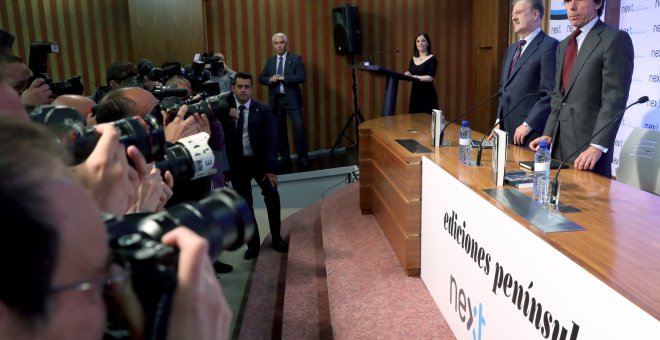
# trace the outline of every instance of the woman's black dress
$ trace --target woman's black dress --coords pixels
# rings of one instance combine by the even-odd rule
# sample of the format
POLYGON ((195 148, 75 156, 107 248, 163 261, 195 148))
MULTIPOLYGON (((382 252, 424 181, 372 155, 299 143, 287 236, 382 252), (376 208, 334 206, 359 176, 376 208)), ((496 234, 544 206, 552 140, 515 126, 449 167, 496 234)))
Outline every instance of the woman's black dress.
MULTIPOLYGON (((433 82, 413 81, 411 91, 409 107, 409 113, 431 113, 433 109, 438 109, 438 103, 437 94, 433 82)), ((435 78, 437 69, 437 60, 434 55, 419 65, 415 64, 411 57, 408 70, 413 75, 428 75, 435 78)))

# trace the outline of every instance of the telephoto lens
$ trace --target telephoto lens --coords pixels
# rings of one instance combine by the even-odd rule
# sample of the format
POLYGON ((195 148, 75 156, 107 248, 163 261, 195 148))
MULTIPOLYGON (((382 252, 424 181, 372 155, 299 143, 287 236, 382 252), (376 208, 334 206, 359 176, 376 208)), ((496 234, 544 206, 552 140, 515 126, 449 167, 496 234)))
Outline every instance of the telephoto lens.
MULTIPOLYGON (((177 250, 159 242, 163 235, 179 226, 187 227, 208 241, 208 254, 211 259, 216 259, 223 250, 233 250, 240 247, 253 237, 256 228, 254 216, 247 202, 234 189, 224 188, 213 191, 206 197, 196 202, 192 201, 179 204, 154 214, 132 214, 119 217, 106 217, 106 227, 109 237, 109 243, 114 255, 114 261, 131 272, 132 285, 145 313, 145 339, 166 339, 171 297, 176 287, 178 256, 177 250)), ((126 326, 116 310, 109 310, 108 321, 105 338, 128 339, 126 326)))
POLYGON ((164 176, 166 171, 170 171, 175 180, 192 180, 210 175, 216 173, 214 166, 215 158, 212 150, 208 144, 209 134, 201 131, 200 133, 180 139, 176 143, 165 150, 163 159, 156 162, 156 166, 164 176))
MULTIPOLYGON (((135 116, 119 120, 111 123, 119 133, 119 141, 127 147, 132 145, 137 147, 148 163, 163 159, 165 144, 165 138, 163 129, 152 115, 146 115, 143 117, 135 116)), ((67 146, 74 158, 74 164, 78 164, 86 160, 94 149, 100 137, 94 127, 86 127, 77 125, 72 127, 68 136, 67 146)))

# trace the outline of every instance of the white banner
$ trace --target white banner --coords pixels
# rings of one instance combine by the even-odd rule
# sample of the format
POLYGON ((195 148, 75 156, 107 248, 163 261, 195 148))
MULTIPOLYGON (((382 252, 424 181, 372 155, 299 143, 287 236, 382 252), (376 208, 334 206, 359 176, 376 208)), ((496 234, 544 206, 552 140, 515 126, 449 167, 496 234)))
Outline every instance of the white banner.
POLYGON ((626 31, 631 36, 635 52, 635 64, 629 99, 630 103, 643 96, 648 96, 651 100, 644 104, 633 106, 626 113, 623 119, 615 141, 613 165, 613 175, 619 165, 619 157, 621 148, 633 129, 639 127, 652 130, 660 130, 660 0, 621 0, 620 29, 626 31))
POLYGON ((421 277, 455 335, 459 339, 647 339, 660 339, 660 322, 619 294, 467 187, 427 158, 422 158, 421 277))

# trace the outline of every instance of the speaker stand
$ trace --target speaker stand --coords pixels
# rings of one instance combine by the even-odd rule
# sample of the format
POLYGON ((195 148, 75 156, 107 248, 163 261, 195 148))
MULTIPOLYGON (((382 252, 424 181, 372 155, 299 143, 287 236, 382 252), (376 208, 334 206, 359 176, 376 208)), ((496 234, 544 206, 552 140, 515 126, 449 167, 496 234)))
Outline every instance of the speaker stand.
POLYGON ((334 143, 330 151, 330 155, 334 155, 334 151, 343 137, 346 137, 352 144, 350 145, 355 145, 359 153, 359 124, 364 121, 364 120, 359 110, 358 99, 356 75, 356 67, 354 67, 354 55, 350 55, 351 70, 352 76, 352 82, 353 102, 354 110, 351 116, 349 117, 340 134, 334 143), (355 123, 355 131, 356 141, 353 141, 346 133, 348 129, 352 123, 355 123))

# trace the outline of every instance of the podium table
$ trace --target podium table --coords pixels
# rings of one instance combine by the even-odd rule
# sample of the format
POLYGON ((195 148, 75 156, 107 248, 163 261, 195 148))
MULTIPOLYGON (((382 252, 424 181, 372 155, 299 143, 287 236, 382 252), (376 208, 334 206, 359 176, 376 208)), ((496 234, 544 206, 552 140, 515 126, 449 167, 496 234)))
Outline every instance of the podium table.
MULTIPOLYGON (((360 207, 363 213, 373 213, 407 274, 411 276, 420 274, 422 223, 422 158, 425 157, 470 192, 478 201, 493 207, 512 221, 511 226, 535 242, 541 242, 563 258, 625 298, 656 320, 660 317, 660 213, 660 197, 590 172, 565 169, 561 172, 561 202, 578 208, 580 212, 563 214, 567 218, 584 227, 585 231, 544 233, 487 194, 482 190, 496 188, 492 181, 490 163, 491 149, 484 152, 485 164, 478 168, 458 164, 458 144, 454 139, 449 147, 433 148, 431 138, 431 116, 424 114, 410 114, 376 118, 359 125, 360 139, 360 207), (426 153, 411 153, 396 140, 414 140, 431 151, 426 153)), ((533 154, 529 149, 510 145, 508 149, 507 170, 520 170, 517 162, 533 160, 533 154)), ((494 252, 490 278, 496 270, 495 263, 504 257, 494 252)), ((479 210, 460 213, 459 218, 462 222, 466 216, 479 216, 479 210)), ((551 267, 540 266, 538 270, 555 275, 562 275, 551 267)), ((468 199, 466 195, 450 196, 457 202, 468 199)), ((500 262, 508 271, 515 268, 511 262, 500 262)), ((440 187, 432 187, 443 195, 453 195, 440 187)), ((487 251, 496 248, 492 243, 483 243, 487 251)), ((501 239, 492 242, 505 242, 507 234, 498 234, 501 239)), ((451 125, 447 130, 457 131, 459 126, 451 125)), ((519 190, 523 194, 531 196, 531 190, 519 190)), ((473 263, 468 269, 483 270, 473 263)), ((532 290, 541 288, 539 280, 532 290)), ((519 247, 513 245, 510 250, 515 252, 519 247)), ((472 157, 476 156, 476 149, 472 149, 472 157)), ((449 278, 443 278, 443 283, 449 283, 449 278)), ((472 261, 469 256, 461 255, 468 260, 472 261)), ((525 281, 526 290, 530 281, 525 281)), ((474 137, 481 137, 476 131, 474 137)), ((503 293, 498 289, 498 297, 503 293)))
POLYGON ((389 116, 394 115, 398 90, 398 84, 399 80, 413 81, 417 81, 416 77, 409 76, 399 72, 375 65, 362 64, 358 64, 353 66, 355 68, 373 73, 378 75, 385 76, 386 80, 383 111, 383 116, 389 116))

